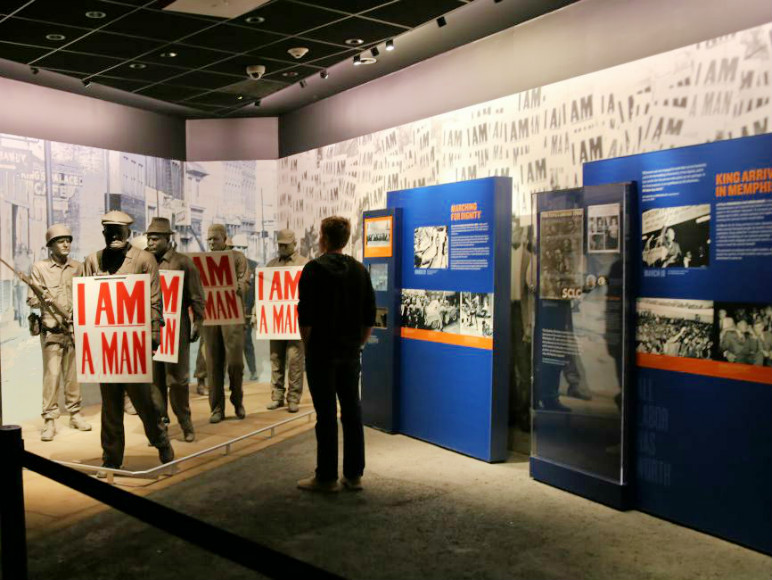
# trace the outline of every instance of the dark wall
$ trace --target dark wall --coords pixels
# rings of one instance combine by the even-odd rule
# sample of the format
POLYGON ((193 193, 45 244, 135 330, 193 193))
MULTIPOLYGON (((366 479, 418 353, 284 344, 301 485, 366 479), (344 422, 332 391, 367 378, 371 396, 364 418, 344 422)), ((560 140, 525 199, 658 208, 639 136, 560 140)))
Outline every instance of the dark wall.
POLYGON ((565 8, 422 62, 401 71, 281 116, 279 123, 280 157, 286 156, 414 121, 625 63, 769 22, 772 16, 768 2, 756 0, 737 0, 729 4, 724 0, 582 0, 565 8))

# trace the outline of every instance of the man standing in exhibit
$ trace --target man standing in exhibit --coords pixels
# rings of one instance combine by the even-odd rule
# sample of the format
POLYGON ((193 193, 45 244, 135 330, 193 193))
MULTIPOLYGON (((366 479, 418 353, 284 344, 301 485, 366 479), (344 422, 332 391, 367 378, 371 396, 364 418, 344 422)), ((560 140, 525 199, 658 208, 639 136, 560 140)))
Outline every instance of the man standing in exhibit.
MULTIPOLYGON (((255 381, 258 379, 254 346, 254 342, 252 337, 253 331, 253 322, 255 303, 255 270, 257 266, 257 262, 247 257, 248 271, 248 288, 244 298, 244 312, 245 316, 244 335, 244 354, 250 374, 249 381, 255 381)), ((233 236, 229 249, 236 249, 246 255, 248 248, 248 240, 246 234, 237 234, 233 236)))
MULTIPOLYGON (((101 423, 101 442, 103 450, 103 467, 118 469, 122 466, 124 456, 125 440, 123 419, 124 411, 124 393, 127 393, 142 422, 147 439, 158 449, 160 462, 167 463, 174 459, 174 452, 169 442, 165 426, 153 403, 150 383, 100 383, 100 391, 102 400, 101 423)), ((130 232, 129 227, 133 222, 133 218, 122 211, 112 210, 101 219, 106 247, 88 256, 82 266, 80 275, 91 276, 149 274, 151 279, 150 293, 153 352, 160 343, 160 330, 163 314, 158 267, 152 254, 132 246, 128 240, 130 232)), ((99 472, 97 477, 106 477, 106 472, 99 472)))
MULTIPOLYGON (((269 340, 271 368, 272 401, 266 408, 272 410, 285 406, 285 374, 287 375, 286 402, 290 413, 297 412, 303 389, 304 353, 303 341, 299 340, 269 340)), ((277 240, 278 248, 278 256, 268 262, 267 267, 279 267, 302 266, 308 263, 308 259, 296 252, 296 240, 294 232, 289 229, 283 229, 278 234, 277 240)))
POLYGON ((91 425, 84 420, 81 414, 82 394, 78 383, 75 362, 75 348, 71 321, 73 305, 72 300, 72 280, 81 264, 69 258, 72 236, 70 228, 62 224, 55 224, 46 231, 46 243, 51 257, 33 264, 30 274, 31 281, 42 291, 43 304, 37 294, 29 287, 27 301, 29 307, 41 310, 40 337, 43 360, 43 383, 42 416, 44 420, 44 428, 41 434, 41 441, 53 441, 56 431, 56 420, 60 416, 59 403, 60 384, 64 393, 65 407, 70 415, 70 427, 82 431, 91 431, 91 425))
MULTIPOLYGON (((239 324, 205 326, 204 330, 210 406, 211 411, 210 423, 219 423, 225 416, 224 374, 227 366, 230 391, 230 400, 234 407, 237 419, 245 419, 246 413, 243 404, 243 384, 244 361, 243 355, 244 323, 239 324)), ((238 293, 242 302, 249 283, 247 259, 242 252, 231 250, 234 257, 238 293)), ((211 251, 227 251, 227 230, 223 224, 214 224, 209 227, 207 239, 211 251)))
POLYGON ((168 417, 168 401, 170 398, 172 409, 177 417, 186 442, 193 442, 195 438, 189 403, 189 377, 190 343, 197 341, 203 324, 205 307, 202 284, 199 272, 191 258, 175 250, 170 243, 173 232, 168 218, 154 217, 147 231, 148 251, 155 255, 159 270, 184 271, 180 305, 181 309, 179 332, 178 360, 176 363, 166 362, 153 362, 153 399, 158 411, 162 417, 168 417), (189 311, 193 317, 192 328, 189 311))
POLYGON ((359 394, 359 382, 361 367, 361 350, 369 337, 375 320, 375 296, 369 274, 360 262, 342 252, 350 237, 350 221, 342 217, 329 217, 322 220, 319 247, 321 256, 305 265, 299 284, 298 318, 306 355, 306 368, 311 395, 316 412, 317 465, 315 476, 298 481, 298 488, 309 491, 334 492, 339 491, 336 394, 340 404, 343 433, 343 485, 350 490, 357 491, 362 489, 361 479, 365 465, 364 435, 359 394))

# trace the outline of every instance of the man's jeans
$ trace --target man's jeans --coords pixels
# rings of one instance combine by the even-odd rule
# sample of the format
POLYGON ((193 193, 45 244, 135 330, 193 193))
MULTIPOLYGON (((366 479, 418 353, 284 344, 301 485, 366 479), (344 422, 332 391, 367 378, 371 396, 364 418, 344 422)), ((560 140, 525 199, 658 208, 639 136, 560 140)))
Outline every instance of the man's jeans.
POLYGON ((361 368, 360 355, 338 357, 328 354, 308 352, 306 356, 306 369, 310 392, 317 415, 317 420, 315 429, 317 441, 317 459, 316 478, 320 481, 334 481, 338 479, 338 465, 337 420, 336 395, 340 402, 344 457, 343 464, 343 475, 350 479, 361 477, 365 465, 364 440, 359 393, 359 380, 361 368))

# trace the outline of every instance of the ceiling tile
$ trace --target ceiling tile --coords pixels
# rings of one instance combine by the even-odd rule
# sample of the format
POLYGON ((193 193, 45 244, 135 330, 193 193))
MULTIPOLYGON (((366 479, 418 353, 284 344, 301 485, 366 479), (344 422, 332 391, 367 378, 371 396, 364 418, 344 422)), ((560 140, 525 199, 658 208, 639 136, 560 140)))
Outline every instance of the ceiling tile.
POLYGON ((132 35, 161 40, 172 41, 196 32, 213 25, 212 21, 180 15, 175 13, 152 10, 138 10, 116 22, 108 24, 105 28, 106 31, 132 35))
POLYGON ((337 53, 341 51, 342 47, 317 42, 309 39, 291 38, 258 49, 251 52, 250 55, 258 58, 262 57, 277 60, 283 61, 294 64, 303 63, 337 53), (309 49, 308 53, 300 59, 296 59, 287 52, 289 48, 304 47, 309 49))
POLYGON ((399 1, 366 13, 366 17, 392 22, 413 28, 419 26, 455 9, 465 4, 456 0, 422 0, 418 2, 411 0, 399 0, 399 1))
POLYGON ((134 9, 131 5, 111 4, 97 0, 35 0, 16 14, 16 16, 36 20, 81 27, 93 29, 105 25, 110 21, 122 16, 134 9), (106 14, 105 18, 97 19, 87 17, 86 12, 102 12, 106 14))
POLYGON ((205 90, 164 84, 159 84, 136 92, 141 95, 162 100, 175 102, 183 100, 205 92, 205 90))
POLYGON ((58 51, 35 62, 35 65, 44 68, 51 68, 82 72, 83 73, 93 74, 109 68, 120 63, 120 59, 94 55, 89 55, 65 51, 58 51))
POLYGON ((297 4, 285 1, 278 1, 257 9, 240 17, 237 21, 247 26, 252 26, 245 23, 245 19, 257 16, 265 18, 264 22, 258 25, 260 29, 285 34, 295 34, 327 24, 345 17, 345 15, 304 4, 297 4))
POLYGON ((223 24, 197 34, 184 40, 184 44, 235 52, 246 52, 275 41, 280 40, 285 37, 268 32, 237 26, 223 24))
POLYGON ((126 91, 133 91, 143 87, 149 84, 147 81, 122 79, 103 76, 96 76, 91 78, 92 82, 118 89, 126 91))
POLYGON ((173 79, 173 84, 189 87, 198 87, 209 90, 217 89, 240 81, 244 77, 237 77, 229 75, 225 75, 207 71, 194 71, 173 79))
MULTIPOLYGON (((381 6, 394 0, 309 0, 314 4, 321 7, 344 11, 351 13, 355 13, 381 6)), ((418 0, 412 0, 417 3, 418 0)), ((427 0, 419 0, 422 2, 427 0)))
POLYGON ((218 92, 212 92, 188 100, 183 104, 190 104, 191 106, 195 106, 200 103, 204 104, 226 106, 235 106, 239 104, 238 95, 230 93, 218 92))
POLYGON ((105 74, 109 76, 133 80, 142 80, 150 82, 156 82, 185 73, 185 69, 160 65, 153 63, 125 63, 105 74), (136 69, 131 67, 132 64, 145 65, 143 69, 136 69))
POLYGON ((201 68, 218 61, 228 58, 231 53, 217 51, 196 47, 176 44, 174 45, 167 45, 142 58, 143 62, 152 62, 188 68, 201 68), (169 55, 174 54, 174 57, 161 55, 169 55))
POLYGON ((2 2, 0 5, 0 13, 5 14, 9 14, 13 13, 18 9, 26 4, 31 0, 2 0, 2 2))
POLYGON ((299 65, 264 75, 266 79, 282 81, 290 84, 298 81, 311 75, 318 73, 320 69, 307 66, 299 65))
POLYGON ((247 96, 253 98, 261 98, 278 91, 289 85, 283 82, 262 79, 258 82, 246 80, 221 89, 218 92, 224 92, 247 96))
POLYGON ((0 39, 10 42, 54 48, 58 48, 79 37, 89 32, 87 29, 75 28, 53 23, 43 23, 12 17, 0 23, 0 39), (64 40, 50 40, 45 37, 50 34, 59 34, 65 36, 64 40))
POLYGON ((350 17, 350 18, 304 35, 310 38, 343 45, 347 39, 356 38, 362 39, 366 45, 368 44, 398 35, 405 31, 404 28, 376 22, 357 17, 350 17))
POLYGON ((45 70, 78 79, 82 79, 88 76, 88 74, 75 71, 64 70, 60 69, 45 69, 45 70))
POLYGON ((337 63, 350 58, 361 51, 351 49, 353 50, 346 50, 327 57, 311 61, 310 64, 324 68, 330 67, 337 63))
POLYGON ((79 52, 124 58, 133 58, 158 48, 164 45, 163 41, 158 41, 103 32, 95 32, 66 47, 70 50, 79 52))
POLYGON ((26 63, 42 56, 48 53, 49 49, 45 48, 26 46, 15 44, 0 42, 0 58, 1 58, 21 63, 26 63))

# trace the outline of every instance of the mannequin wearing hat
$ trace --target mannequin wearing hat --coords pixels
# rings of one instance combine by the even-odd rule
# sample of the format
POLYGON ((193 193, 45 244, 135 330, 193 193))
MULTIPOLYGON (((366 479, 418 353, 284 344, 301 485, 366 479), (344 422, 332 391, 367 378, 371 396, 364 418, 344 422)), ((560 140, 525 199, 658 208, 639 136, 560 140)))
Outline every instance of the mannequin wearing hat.
MULTIPOLYGON (((103 467, 120 468, 123 462, 125 445, 124 424, 124 392, 128 395, 142 422, 147 439, 158 449, 160 462, 167 463, 174 459, 174 452, 168 440, 166 428, 153 403, 150 383, 104 383, 99 385, 102 399, 101 422, 101 442, 103 450, 103 467)), ((153 351, 160 342, 160 327, 162 319, 162 306, 158 268, 154 255, 133 246, 128 241, 133 218, 124 212, 115 210, 107 213, 102 219, 105 248, 89 255, 82 265, 81 276, 98 276, 128 274, 149 274, 151 279, 150 293, 153 351)), ((97 477, 106 477, 106 472, 98 472, 97 477)))
MULTIPOLYGON (((226 367, 229 378, 230 399, 238 419, 244 419, 246 414, 243 404, 243 383, 244 361, 243 357, 244 331, 244 324, 220 325, 202 327, 206 350, 206 359, 209 388, 210 414, 210 423, 218 423, 225 418, 225 410, 224 382, 226 367)), ((239 294, 243 302, 248 286, 248 268, 246 256, 239 251, 231 250, 233 252, 239 294)), ((230 250, 227 246, 227 230, 223 224, 213 224, 208 228, 207 240, 211 251, 223 251, 230 250)))
MULTIPOLYGON (((41 436, 41 441, 52 441, 56 433, 56 420, 60 417, 59 400, 60 385, 64 392, 65 407, 70 416, 70 427, 82 431, 90 431, 91 427, 81 415, 82 396, 80 386, 77 381, 75 361, 75 349, 72 328, 69 321, 61 320, 48 310, 43 308, 34 292, 30 288, 27 299, 28 306, 42 310, 40 339, 43 359, 43 389, 42 412, 44 426, 41 436)), ((30 274, 31 278, 43 291, 47 301, 56 304, 61 311, 71 315, 73 307, 72 300, 72 280, 81 264, 69 258, 73 232, 64 224, 54 224, 46 231, 46 242, 50 257, 33 265, 30 274)))
POLYGON ((154 255, 160 270, 184 271, 184 275, 181 302, 178 359, 177 363, 153 362, 153 399, 159 413, 168 423, 168 402, 171 401, 171 407, 178 419, 185 441, 192 442, 195 438, 189 403, 189 377, 190 343, 197 340, 203 323, 205 307, 204 292, 199 272, 191 258, 184 254, 178 252, 172 247, 171 237, 174 233, 168 219, 154 216, 146 232, 148 245, 147 250, 154 255), (193 322, 191 327, 189 311, 193 313, 193 322))
MULTIPOLYGON (((305 363, 304 348, 301 340, 269 340, 271 367, 272 401, 266 408, 272 410, 285 406, 285 391, 289 413, 297 412, 303 389, 303 375, 305 363), (287 377, 287 387, 285 390, 285 373, 287 377)), ((278 234, 277 240, 278 250, 278 256, 268 262, 267 267, 304 266, 309 260, 296 251, 296 240, 294 232, 289 229, 283 229, 278 234)))

